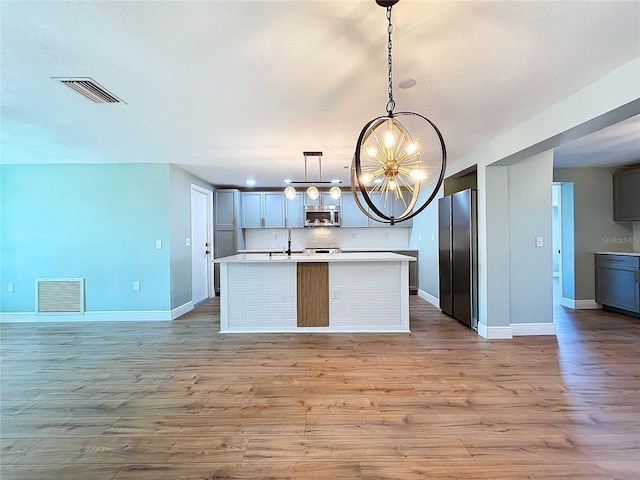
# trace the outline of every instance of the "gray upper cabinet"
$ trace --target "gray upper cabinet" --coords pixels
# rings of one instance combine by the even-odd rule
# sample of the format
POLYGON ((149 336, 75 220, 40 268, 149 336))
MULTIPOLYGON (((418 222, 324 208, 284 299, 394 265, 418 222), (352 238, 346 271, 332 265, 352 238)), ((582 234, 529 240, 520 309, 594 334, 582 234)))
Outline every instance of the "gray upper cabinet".
POLYGON ((286 227, 304 227, 304 202, 303 193, 297 192, 294 200, 285 199, 286 227))
MULTIPOLYGON (((341 227, 367 227, 369 224, 369 219, 360 209, 356 203, 351 191, 343 191, 342 197, 341 216, 342 216, 341 223, 341 227)), ((362 206, 366 208, 366 203, 362 206)), ((364 203, 364 200, 360 201, 364 203)))
POLYGON ((242 228, 285 228, 285 198, 283 192, 242 192, 242 228))
POLYGON ((239 190, 233 189, 219 189, 214 191, 214 224, 216 228, 220 227, 227 228, 239 228, 240 193, 239 190))
POLYGON ((640 168, 618 172, 613 175, 614 207, 614 221, 640 221, 640 168))
MULTIPOLYGON (((318 199, 313 200, 308 197, 305 193, 304 196, 304 206, 316 206, 320 205, 331 206, 340 206, 341 202, 341 198, 334 200, 330 195, 328 191, 321 191, 318 199)), ((306 192, 306 186, 301 192, 306 192)))

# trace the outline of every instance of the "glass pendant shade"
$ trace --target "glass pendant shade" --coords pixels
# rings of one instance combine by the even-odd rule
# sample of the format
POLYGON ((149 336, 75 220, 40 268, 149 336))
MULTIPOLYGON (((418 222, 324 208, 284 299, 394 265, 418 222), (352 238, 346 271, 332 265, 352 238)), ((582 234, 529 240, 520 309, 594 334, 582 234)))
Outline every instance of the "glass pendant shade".
POLYGON ((312 200, 314 200, 318 199, 320 194, 318 188, 313 185, 309 187, 308 187, 306 191, 307 196, 312 200))
POLYGON ((293 186, 289 185, 284 190, 284 194, 286 198, 290 200, 294 200, 296 197, 296 190, 293 186))
POLYGON ((329 190, 330 197, 334 200, 338 200, 341 196, 341 190, 339 187, 335 186, 329 190))

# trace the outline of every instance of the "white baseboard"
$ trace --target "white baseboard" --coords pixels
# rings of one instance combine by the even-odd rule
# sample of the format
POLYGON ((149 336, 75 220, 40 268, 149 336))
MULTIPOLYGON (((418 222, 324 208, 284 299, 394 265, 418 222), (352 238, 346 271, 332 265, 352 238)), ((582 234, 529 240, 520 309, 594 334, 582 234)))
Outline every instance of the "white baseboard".
POLYGON ((511 326, 513 336, 543 335, 556 335, 556 329, 554 323, 512 323, 511 326))
POLYGON ((171 320, 173 320, 179 317, 184 314, 188 313, 189 311, 193 310, 194 306, 192 301, 190 301, 172 310, 171 311, 171 320))
POLYGON ((33 312, 16 312, 0 313, 0 323, 50 322, 76 322, 80 321, 84 322, 107 321, 171 321, 194 309, 192 301, 190 301, 170 311, 85 311, 84 314, 54 314, 50 315, 44 314, 37 314, 33 312))
POLYGON ((561 300, 560 304, 568 308, 575 309, 599 309, 603 308, 594 300, 576 300, 563 297, 561 300))
POLYGON ((601 309, 602 307, 594 300, 576 300, 575 303, 575 309, 601 309))
POLYGON ((433 305, 438 308, 439 308, 439 300, 438 298, 433 296, 425 291, 420 289, 418 289, 418 291, 417 295, 421 298, 425 300, 433 305))
POLYGON ((482 323, 478 323, 478 334, 483 337, 487 339, 511 339, 513 335, 511 326, 502 326, 490 327, 482 323))

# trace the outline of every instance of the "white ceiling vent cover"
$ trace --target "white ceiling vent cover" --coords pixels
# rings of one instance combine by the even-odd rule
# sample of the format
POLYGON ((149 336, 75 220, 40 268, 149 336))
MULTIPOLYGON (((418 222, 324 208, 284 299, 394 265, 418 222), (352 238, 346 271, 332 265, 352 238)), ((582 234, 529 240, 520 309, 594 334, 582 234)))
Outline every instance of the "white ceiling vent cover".
POLYGON ((90 77, 77 77, 73 78, 57 77, 51 77, 55 80, 73 89, 95 103, 103 104, 104 103, 120 103, 127 104, 123 100, 107 90, 90 77))
POLYGON ((46 278, 36 279, 36 314, 84 314, 84 278, 48 279, 46 278))

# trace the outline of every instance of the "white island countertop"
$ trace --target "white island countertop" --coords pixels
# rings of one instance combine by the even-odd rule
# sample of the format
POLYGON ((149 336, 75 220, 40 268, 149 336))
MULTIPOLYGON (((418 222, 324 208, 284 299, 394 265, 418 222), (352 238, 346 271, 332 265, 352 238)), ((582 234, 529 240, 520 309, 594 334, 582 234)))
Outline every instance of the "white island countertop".
POLYGON ((271 255, 263 253, 251 253, 241 254, 215 259, 213 263, 234 263, 267 262, 279 263, 286 262, 298 263, 307 262, 386 262, 411 261, 416 261, 415 257, 388 252, 344 252, 340 253, 317 253, 311 254, 293 253, 289 256, 282 253, 275 253, 271 255))
POLYGON ((616 255, 635 256, 640 256, 640 252, 624 252, 606 251, 604 252, 595 252, 595 254, 608 255, 616 255))

